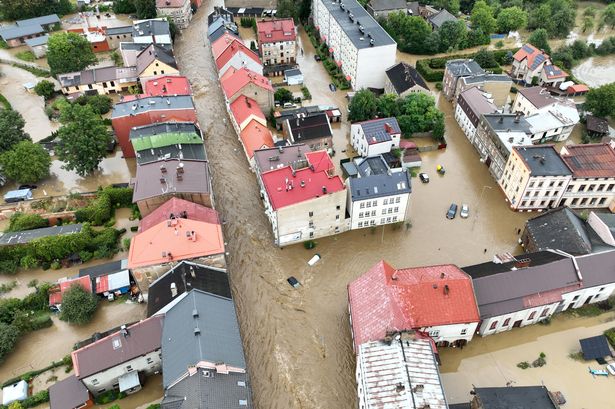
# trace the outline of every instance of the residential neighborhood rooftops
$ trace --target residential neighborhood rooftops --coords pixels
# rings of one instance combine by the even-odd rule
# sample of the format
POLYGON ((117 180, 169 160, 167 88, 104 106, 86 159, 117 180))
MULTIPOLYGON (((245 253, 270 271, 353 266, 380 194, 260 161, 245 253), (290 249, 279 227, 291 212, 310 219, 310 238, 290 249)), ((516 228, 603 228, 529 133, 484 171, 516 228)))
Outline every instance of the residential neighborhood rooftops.
POLYGON ((137 169, 136 177, 134 181, 133 203, 146 199, 167 194, 171 195, 179 193, 199 193, 210 194, 210 175, 207 162, 203 161, 189 160, 170 159, 141 164, 137 169), (181 173, 181 178, 176 176, 181 173))
POLYGON ((306 116, 303 116, 287 120, 287 124, 290 135, 292 135, 292 139, 295 143, 299 143, 314 139, 330 137, 332 136, 332 130, 326 113, 322 112, 306 116))
POLYGON ((274 143, 271 132, 266 126, 254 119, 252 119, 239 134, 241 141, 248 157, 252 158, 255 150, 269 147, 270 148, 274 146, 274 143))
POLYGON ((89 392, 83 383, 74 375, 71 375, 64 379, 56 382, 49 387, 50 409, 55 409, 78 408, 85 404, 90 398, 89 392))
POLYGON ((604 251, 602 252, 576 257, 576 260, 583 277, 583 287, 592 287, 612 283, 613 277, 613 271, 615 271, 615 251, 604 251))
POLYGON ((81 232, 83 225, 81 224, 67 224, 60 226, 56 226, 13 232, 8 232, 0 234, 0 246, 23 244, 28 243, 33 240, 46 237, 64 235, 72 234, 81 232))
POLYGON ((296 37, 296 33, 293 18, 283 18, 285 19, 263 20, 257 20, 257 36, 259 44, 272 43, 291 41, 295 41, 296 37))
POLYGON ((33 47, 39 46, 47 44, 49 37, 48 33, 44 35, 27 39, 25 41, 28 46, 33 47))
POLYGON ((399 10, 407 8, 407 2, 404 0, 370 0, 369 5, 374 11, 399 10))
MULTIPOLYGON (((228 45, 220 55, 215 60, 218 70, 222 69, 236 54, 241 52, 245 57, 251 59, 256 63, 260 65, 261 61, 256 53, 246 46, 240 41, 235 41, 228 45)), ((243 64, 247 63, 247 61, 243 60, 242 61, 243 64)))
POLYGON ((239 125, 243 124, 246 120, 252 116, 256 117, 266 122, 265 116, 258 104, 254 99, 253 99, 246 96, 235 99, 230 105, 231 112, 235 119, 235 122, 239 125))
POLYGON ((107 35, 117 35, 128 34, 132 34, 133 30, 133 27, 129 25, 130 26, 109 27, 106 28, 106 31, 107 35))
POLYGON ((350 283, 348 287, 351 317, 356 351, 362 343, 383 339, 388 331, 399 331, 432 326, 462 323, 479 322, 479 314, 470 277, 454 265, 439 265, 401 269, 395 269, 385 261, 380 261, 366 273, 350 283))
POLYGON ((528 100, 534 106, 539 109, 544 107, 561 101, 560 99, 551 95, 546 89, 539 86, 524 88, 520 88, 517 92, 528 100))
POLYGON ((222 54, 227 47, 234 43, 238 43, 243 44, 241 39, 237 36, 231 33, 226 33, 222 35, 222 36, 211 43, 212 53, 215 60, 222 54))
POLYGON ((536 252, 523 254, 519 256, 514 257, 509 261, 499 259, 465 267, 462 267, 462 270, 474 279, 492 275, 516 270, 527 267, 534 267, 552 263, 559 260, 566 259, 568 256, 549 250, 544 250, 536 252))
POLYGON ((569 74, 562 70, 557 66, 555 65, 545 65, 543 69, 543 71, 548 79, 551 79, 566 78, 569 74))
POLYGON ((165 264, 174 261, 186 260, 215 255, 224 253, 224 241, 220 224, 204 222, 196 220, 180 218, 165 220, 136 235, 132 238, 128 259, 128 267, 132 269, 142 267, 165 264))
POLYGON ((159 349, 161 345, 163 316, 154 316, 132 325, 123 330, 118 331, 75 351, 71 354, 76 378, 82 379, 159 349))
POLYGON ((530 219, 526 223, 526 229, 533 241, 536 247, 542 250, 551 249, 561 250, 573 255, 589 254, 592 250, 592 243, 585 226, 583 220, 567 207, 561 207, 552 209, 530 219))
POLYGON ((43 25, 58 24, 61 22, 59 18, 56 14, 47 15, 28 19, 20 20, 16 21, 15 25, 22 27, 36 25, 43 25))
POLYGON ((111 81, 128 82, 132 82, 136 81, 138 74, 137 67, 118 67, 112 66, 110 67, 106 67, 90 69, 79 72, 60 74, 57 77, 62 87, 67 87, 85 85, 111 81))
POLYGON ((174 300, 178 299, 178 296, 193 289, 196 289, 217 295, 228 299, 232 298, 227 274, 224 270, 203 265, 186 261, 182 261, 176 265, 149 285, 148 294, 148 316, 154 315, 174 300))
POLYGON ((480 66, 477 62, 471 59, 457 59, 455 60, 450 60, 446 62, 446 69, 455 77, 460 77, 484 74, 485 72, 480 66))
POLYGON ((549 55, 540 50, 534 46, 528 43, 526 43, 513 55, 513 59, 518 62, 522 62, 523 60, 527 60, 527 65, 532 71, 538 67, 549 59, 549 55))
MULTIPOLYGON (((318 164, 319 170, 315 170, 317 164, 313 164, 314 170, 309 167, 296 170, 288 166, 265 172, 261 176, 263 184, 273 210, 277 210, 281 208, 321 197, 331 193, 338 192, 346 188, 338 175, 332 176, 323 168, 333 168, 332 161, 323 155, 318 155, 318 157, 312 156, 313 159, 318 159, 318 164)), ((307 161, 311 164, 309 157, 307 161)))
MULTIPOLYGON (((480 114, 485 114, 492 113, 497 111, 497 106, 493 103, 493 99, 488 97, 486 93, 477 87, 471 87, 460 93, 459 98, 460 101, 463 100, 474 114, 475 115, 480 118, 480 114)), ((486 120, 490 123, 489 117, 485 116, 486 120)))
POLYGON ((379 197, 401 194, 411 193, 411 182, 407 172, 390 172, 389 168, 384 160, 380 155, 376 157, 369 157, 362 160, 357 164, 357 168, 359 177, 350 178, 348 182, 351 193, 352 200, 355 201, 371 199, 379 197))
POLYGON ((605 135, 609 135, 609 127, 608 120, 605 118, 598 117, 591 115, 586 115, 586 127, 588 132, 596 133, 605 135))
MULTIPOLYGON (((370 40, 374 39, 374 46, 379 46, 397 44, 390 36, 376 21, 366 10, 362 5, 355 0, 344 0, 344 9, 340 8, 340 3, 336 2, 323 1, 322 5, 326 7, 331 15, 337 22, 348 38, 357 49, 361 49, 370 47, 370 40), (359 25, 364 28, 364 33, 359 30, 359 25), (352 21, 349 17, 351 13, 353 17, 352 21), (365 34, 371 34, 371 38, 365 34)), ((342 50, 336 50, 336 52, 342 52, 342 50)))
POLYGON ((427 84, 415 68, 410 65, 403 62, 401 62, 389 68, 385 72, 388 78, 398 94, 400 94, 417 85, 428 90, 430 89, 427 84))
POLYGON ((238 70, 231 66, 220 79, 222 88, 228 100, 236 94, 247 85, 251 83, 269 92, 273 92, 273 88, 269 80, 265 77, 244 67, 238 70))
POLYGON ((234 304, 230 298, 226 298, 199 290, 193 289, 167 311, 162 336, 163 372, 163 386, 166 388, 187 372, 189 367, 203 361, 229 366, 245 370, 246 364, 234 304))
POLYGON ((383 118, 354 123, 361 127, 365 136, 366 141, 370 145, 392 140, 391 135, 394 134, 401 134, 401 130, 396 118, 394 117, 387 118, 383 118))
POLYGON ((584 144, 582 145, 567 145, 562 148, 561 157, 571 170, 574 178, 615 178, 615 151, 610 144, 584 144))
POLYGON ((141 73, 155 61, 157 60, 169 66, 177 69, 177 64, 174 57, 173 52, 162 47, 157 44, 153 43, 139 53, 136 58, 136 62, 137 72, 141 73))
POLYGON ((294 144, 281 147, 262 149, 254 151, 254 158, 256 167, 260 173, 266 172, 272 170, 286 166, 291 166, 296 169, 307 167, 307 163, 305 157, 305 153, 311 150, 304 144, 294 144))
POLYGON ((445 9, 443 9, 434 15, 429 17, 428 20, 437 28, 441 28, 444 23, 449 21, 456 22, 457 18, 445 9))
POLYGON ((36 24, 35 25, 21 26, 11 26, 4 28, 0 29, 0 36, 3 40, 7 41, 13 39, 36 34, 44 33, 45 31, 40 25, 36 24))
POLYGON ((533 146, 524 146, 512 147, 519 155, 530 171, 531 176, 562 176, 571 175, 571 172, 559 155, 553 145, 537 145, 533 146))
POLYGON ((134 21, 132 33, 133 39, 136 42, 141 42, 138 37, 151 37, 147 41, 151 40, 152 36, 156 43, 171 41, 170 34, 170 27, 168 21, 164 18, 157 18, 155 19, 134 21))
POLYGON ((221 19, 217 19, 213 24, 208 27, 208 37, 211 44, 226 34, 238 36, 238 28, 234 23, 230 23, 225 21, 221 19))
POLYGON ((92 293, 92 282, 89 276, 83 276, 69 279, 61 280, 58 287, 53 288, 49 290, 49 305, 57 305, 62 303, 63 293, 69 289, 74 285, 78 285, 88 292, 92 293))
POLYGON ((220 224, 219 213, 215 210, 181 198, 173 197, 146 216, 139 222, 139 232, 145 231, 161 222, 175 218, 190 219, 212 224, 220 224))
POLYGON ((79 270, 79 277, 89 276, 93 279, 100 276, 110 274, 124 270, 127 268, 127 259, 121 259, 123 260, 114 261, 85 268, 79 270))
POLYGON ((158 110, 171 110, 194 109, 194 105, 191 96, 187 95, 180 95, 176 96, 154 96, 128 101, 121 101, 115 104, 113 108, 112 115, 113 119, 126 116, 131 116, 158 110))
MULTIPOLYGON (((172 138, 176 138, 177 142, 175 143, 198 143, 202 144, 203 142, 199 128, 193 122, 162 122, 132 128, 130 134, 131 140, 148 137, 171 135, 172 138)), ((163 146, 162 143, 173 143, 173 141, 163 141, 157 142, 153 141, 151 147, 163 146)), ((150 148, 150 146, 146 146, 145 148, 150 148)))
POLYGON ((542 386, 518 386, 510 387, 502 387, 474 388, 474 391, 481 404, 481 409, 514 409, 521 408, 544 409, 554 409, 559 408, 553 402, 546 387, 542 386))

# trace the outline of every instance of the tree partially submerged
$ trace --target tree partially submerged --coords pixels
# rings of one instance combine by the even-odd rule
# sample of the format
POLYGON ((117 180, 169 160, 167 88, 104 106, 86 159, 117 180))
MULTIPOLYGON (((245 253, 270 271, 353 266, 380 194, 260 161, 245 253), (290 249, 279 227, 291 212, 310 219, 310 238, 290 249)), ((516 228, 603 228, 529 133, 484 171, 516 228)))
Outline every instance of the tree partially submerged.
POLYGON ((97 299, 94 294, 86 290, 81 285, 75 284, 63 293, 62 299, 60 319, 68 322, 72 324, 83 325, 91 321, 97 309, 97 299))
POLYGON ((0 109, 0 153, 10 150, 13 146, 22 141, 31 140, 30 136, 24 132, 25 121, 19 112, 11 109, 0 109))
POLYGON ((51 158, 49 154, 40 144, 36 144, 30 141, 22 141, 15 145, 9 150, 0 155, 0 165, 5 176, 19 183, 34 183, 49 176, 49 171, 51 164, 51 158))
POLYGON ((55 33, 49 37, 48 44, 47 58, 50 69, 53 75, 64 73, 80 71, 98 61, 92 50, 89 41, 84 37, 75 33, 69 32, 55 33))

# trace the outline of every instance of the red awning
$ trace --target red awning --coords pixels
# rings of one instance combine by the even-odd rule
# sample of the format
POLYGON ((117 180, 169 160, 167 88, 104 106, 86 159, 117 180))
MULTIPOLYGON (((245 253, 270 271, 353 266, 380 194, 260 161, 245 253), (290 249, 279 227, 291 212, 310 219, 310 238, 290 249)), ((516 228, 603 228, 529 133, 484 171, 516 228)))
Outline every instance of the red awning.
POLYGON ((334 51, 333 47, 330 47, 329 50, 330 53, 333 53, 334 51))
POLYGON ((342 62, 340 61, 336 61, 337 66, 340 67, 342 66, 342 62))
POLYGON ((351 81, 351 76, 349 75, 347 75, 346 78, 347 81, 351 81))

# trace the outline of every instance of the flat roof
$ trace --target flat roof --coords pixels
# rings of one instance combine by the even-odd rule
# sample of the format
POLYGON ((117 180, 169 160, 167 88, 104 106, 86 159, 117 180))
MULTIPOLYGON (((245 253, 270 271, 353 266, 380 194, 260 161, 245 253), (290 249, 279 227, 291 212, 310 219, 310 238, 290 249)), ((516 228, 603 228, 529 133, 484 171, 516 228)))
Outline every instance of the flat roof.
POLYGON ((530 170, 532 176, 564 176, 571 175, 572 173, 560 156, 553 145, 546 145, 536 146, 513 147, 530 170))
POLYGON ((44 33, 46 31, 39 25, 31 25, 22 27, 14 26, 0 29, 0 36, 5 40, 9 40, 26 36, 36 34, 44 33))
POLYGON ((134 100, 116 103, 113 108, 112 119, 120 117, 139 114, 151 111, 160 110, 193 109, 194 109, 193 101, 191 96, 187 95, 183 96, 157 96, 142 98, 134 100))
POLYGON ((281 146, 273 148, 261 149, 254 151, 254 158, 256 167, 259 171, 261 173, 291 165, 294 169, 298 169, 307 167, 307 162, 304 154, 311 151, 305 144, 295 144, 293 145, 281 146))
POLYGON ((391 37, 366 10, 364 7, 355 0, 345 0, 341 3, 324 0, 319 0, 323 6, 327 8, 331 16, 338 24, 357 49, 370 48, 370 39, 374 40, 374 47, 397 44, 391 37), (364 28, 364 33, 359 30, 360 26, 364 28), (350 17, 351 13, 353 17, 351 21, 350 17), (343 3, 344 9, 340 8, 343 3))
POLYGON ((55 226, 15 232, 7 232, 0 235, 0 246, 22 244, 28 243, 36 239, 53 236, 72 234, 81 232, 83 225, 81 224, 68 224, 60 226, 55 226))
POLYGON ((516 409, 520 408, 543 409, 556 409, 557 407, 552 401, 550 397, 547 388, 543 386, 517 386, 513 387, 502 387, 474 388, 475 393, 479 398, 482 404, 482 409, 516 409))

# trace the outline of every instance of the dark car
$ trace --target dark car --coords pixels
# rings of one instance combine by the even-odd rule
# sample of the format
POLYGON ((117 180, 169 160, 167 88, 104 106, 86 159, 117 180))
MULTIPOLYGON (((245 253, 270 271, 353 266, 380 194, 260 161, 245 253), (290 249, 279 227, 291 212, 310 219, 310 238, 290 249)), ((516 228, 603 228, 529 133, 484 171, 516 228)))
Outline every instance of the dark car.
POLYGON ((446 217, 448 219, 454 219, 456 215, 458 207, 457 204, 453 203, 452 203, 449 208, 447 212, 446 217))
POLYGON ((37 189, 37 185, 29 184, 23 184, 18 187, 19 190, 26 189, 37 189))
POLYGON ((315 61, 319 62, 321 61, 321 57, 318 55, 314 55, 314 57, 315 61))
POLYGON ((429 176, 425 173, 419 173, 419 177, 422 183, 429 183, 429 176))
POLYGON ((329 87, 332 92, 335 92, 336 91, 336 87, 332 82, 331 84, 330 82, 329 87))

